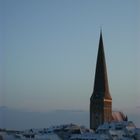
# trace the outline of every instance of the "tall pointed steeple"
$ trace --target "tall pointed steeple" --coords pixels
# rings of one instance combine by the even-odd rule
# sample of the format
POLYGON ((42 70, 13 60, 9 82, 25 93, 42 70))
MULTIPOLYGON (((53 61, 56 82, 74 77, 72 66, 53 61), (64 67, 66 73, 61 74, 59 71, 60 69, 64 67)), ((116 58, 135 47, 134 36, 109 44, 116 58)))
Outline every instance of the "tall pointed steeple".
POLYGON ((110 94, 108 81, 107 72, 105 57, 103 41, 102 32, 101 30, 100 33, 99 45, 97 59, 95 75, 94 85, 93 92, 90 99, 90 127, 91 129, 95 129, 101 124, 107 121, 107 122, 111 121, 112 115, 112 99, 110 94))
POLYGON ((99 95, 107 99, 111 99, 111 96, 110 95, 108 82, 107 71, 105 58, 104 47, 103 42, 102 31, 100 31, 100 34, 99 45, 97 58, 96 69, 95 78, 94 85, 94 89, 93 94, 96 95, 94 96, 99 95))

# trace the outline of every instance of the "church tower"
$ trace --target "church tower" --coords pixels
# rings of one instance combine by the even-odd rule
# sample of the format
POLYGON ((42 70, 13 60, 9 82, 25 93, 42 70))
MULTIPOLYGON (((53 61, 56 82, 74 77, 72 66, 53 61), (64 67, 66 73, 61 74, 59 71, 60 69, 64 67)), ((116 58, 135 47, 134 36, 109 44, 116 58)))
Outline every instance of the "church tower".
POLYGON ((95 76, 93 92, 90 99, 90 128, 92 129, 96 129, 97 127, 105 122, 110 122, 112 118, 112 99, 110 94, 108 82, 107 71, 105 57, 104 48, 103 43, 102 32, 100 32, 99 46, 98 51, 96 67, 95 76))

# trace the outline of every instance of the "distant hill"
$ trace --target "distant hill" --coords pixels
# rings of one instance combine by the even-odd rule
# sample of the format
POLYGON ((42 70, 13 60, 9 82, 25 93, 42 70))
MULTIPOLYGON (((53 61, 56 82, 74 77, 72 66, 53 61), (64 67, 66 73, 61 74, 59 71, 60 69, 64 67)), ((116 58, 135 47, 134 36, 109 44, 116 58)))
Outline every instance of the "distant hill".
POLYGON ((88 111, 74 110, 59 110, 44 112, 35 112, 23 111, 15 110, 4 107, 0 107, 0 128, 16 129, 20 129, 20 130, 24 129, 35 128, 41 128, 48 127, 52 125, 62 124, 73 123, 74 123, 87 126, 87 128, 89 124, 88 122, 89 120, 88 115, 88 111))
MULTIPOLYGON (((88 111, 78 110, 58 110, 43 112, 32 112, 20 110, 11 109, 3 106, 4 107, 0 107, 0 128, 14 129, 17 130, 27 129, 34 128, 43 128, 48 127, 54 125, 64 124, 73 123, 86 126, 87 127, 89 127, 89 113, 88 111)), ((139 120, 140 116, 138 116, 138 114, 131 113, 133 114, 126 114, 128 115, 128 119, 134 121, 134 122, 136 125, 136 126, 140 127, 140 122, 139 120)))

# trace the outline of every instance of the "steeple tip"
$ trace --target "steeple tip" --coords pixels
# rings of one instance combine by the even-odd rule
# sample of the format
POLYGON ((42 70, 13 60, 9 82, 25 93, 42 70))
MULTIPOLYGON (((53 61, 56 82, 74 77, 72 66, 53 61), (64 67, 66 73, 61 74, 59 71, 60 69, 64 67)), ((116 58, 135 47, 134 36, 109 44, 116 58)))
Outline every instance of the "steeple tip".
POLYGON ((103 48, 103 41, 102 32, 102 28, 100 26, 100 36, 99 43, 99 47, 102 46, 103 48))
POLYGON ((100 26, 100 38, 102 38, 102 26, 100 26))
POLYGON ((102 27, 100 25, 100 35, 102 35, 102 27))

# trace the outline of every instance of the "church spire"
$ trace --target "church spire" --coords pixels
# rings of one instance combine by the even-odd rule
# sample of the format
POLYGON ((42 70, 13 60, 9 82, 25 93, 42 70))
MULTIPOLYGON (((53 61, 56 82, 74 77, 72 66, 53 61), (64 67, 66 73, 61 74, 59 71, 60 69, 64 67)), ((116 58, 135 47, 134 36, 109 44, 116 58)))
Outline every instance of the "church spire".
POLYGON ((93 94, 96 96, 99 96, 107 99, 111 99, 111 96, 110 95, 108 82, 107 71, 105 58, 104 47, 103 42, 102 31, 101 29, 100 34, 99 45, 97 58, 96 69, 95 75, 94 88, 93 94))
POLYGON ((105 122, 110 122, 112 118, 112 99, 109 90, 108 79, 107 75, 107 71, 105 59, 104 47, 103 42, 102 31, 100 31, 100 34, 99 45, 97 59, 95 75, 94 87, 92 95, 90 99, 90 128, 93 129, 97 129, 99 125, 103 124, 105 122))

